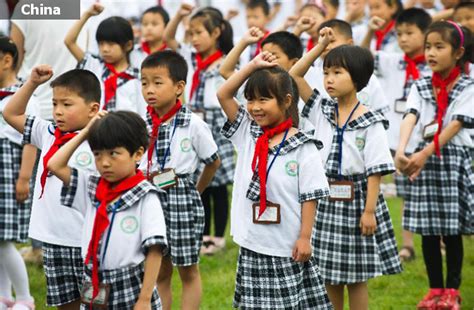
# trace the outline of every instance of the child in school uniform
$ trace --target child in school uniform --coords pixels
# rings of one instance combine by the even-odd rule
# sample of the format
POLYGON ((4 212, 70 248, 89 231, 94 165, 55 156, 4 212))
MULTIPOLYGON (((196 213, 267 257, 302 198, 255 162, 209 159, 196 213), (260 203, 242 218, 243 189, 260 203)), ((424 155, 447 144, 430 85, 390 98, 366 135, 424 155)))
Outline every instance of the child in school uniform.
POLYGON ((474 128, 474 107, 472 99, 474 95, 474 81, 462 72, 462 67, 468 56, 465 49, 468 32, 454 22, 435 22, 429 27, 425 35, 425 57, 434 74, 415 81, 410 91, 407 101, 407 113, 400 127, 400 141, 396 155, 397 168, 406 174, 411 182, 410 189, 403 216, 403 228, 422 235, 422 250, 429 281, 430 289, 428 293, 418 305, 418 309, 458 309, 461 301, 459 291, 463 258, 463 244, 462 235, 474 233, 474 174, 471 167, 472 161, 469 150, 473 143, 467 128, 474 128), (447 261, 447 277, 444 283, 440 239, 444 241, 447 261), (412 156, 405 156, 405 150, 410 137, 418 144, 412 156))
MULTIPOLYGON (((406 112, 406 102, 408 94, 412 84, 417 80, 426 76, 431 75, 431 71, 426 61, 424 54, 424 33, 431 23, 431 16, 422 9, 416 8, 411 8, 401 12, 397 18, 395 27, 398 34, 398 44, 405 54, 393 53, 381 51, 376 52, 375 57, 374 71, 380 82, 387 98, 390 103, 390 108, 385 114, 390 124, 388 131, 389 142, 389 146, 393 156, 398 146, 400 127, 404 113, 406 112)), ((402 260, 409 261, 415 258, 413 239, 413 233, 404 230, 402 234, 403 242, 402 247, 399 253, 402 260)), ((397 196, 407 200, 409 182, 406 176, 396 173, 394 176, 396 187, 397 196)), ((412 154, 417 145, 411 139, 405 151, 408 154, 412 154)))
POLYGON ((321 200, 318 207, 313 238, 314 253, 327 289, 330 300, 336 309, 344 309, 344 286, 348 287, 350 307, 368 308, 368 296, 367 281, 372 278, 401 272, 401 265, 398 256, 396 243, 388 209, 380 190, 381 176, 395 171, 385 131, 388 126, 388 122, 381 113, 371 110, 361 104, 356 95, 368 82, 373 70, 373 57, 368 50, 353 46, 340 46, 330 51, 324 59, 324 85, 327 91, 336 101, 321 96, 318 89, 312 90, 308 83, 304 80, 304 76, 311 64, 327 47, 334 38, 333 29, 324 27, 320 34, 320 39, 317 46, 307 54, 290 70, 290 74, 295 77, 301 96, 306 103, 302 115, 310 120, 315 127, 315 136, 323 142, 322 156, 331 190, 330 198, 321 200))
POLYGON ((101 111, 84 129, 57 152, 48 163, 48 169, 63 182, 61 197, 63 206, 73 208, 84 216, 84 226, 82 232, 82 256, 85 261, 85 272, 81 292, 82 309, 86 310, 95 306, 101 306, 110 309, 161 309, 161 303, 155 286, 160 268, 162 256, 167 250, 166 228, 162 208, 166 201, 165 193, 151 184, 137 167, 148 145, 148 134, 145 121, 136 113, 125 111, 109 112, 101 111), (78 147, 87 140, 94 154, 96 166, 100 175, 69 166, 68 162, 78 147))
POLYGON ((298 94, 288 73, 276 65, 275 56, 268 52, 262 52, 250 63, 230 77, 219 89, 217 95, 228 119, 222 131, 234 144, 237 150, 237 167, 232 196, 231 231, 235 242, 240 246, 233 306, 237 308, 280 309, 332 309, 312 253, 311 236, 317 201, 328 195, 329 191, 318 150, 322 144, 308 133, 298 130, 298 109, 293 96, 298 94), (235 100, 234 95, 245 82, 246 107, 235 100))
MULTIPOLYGON (((225 117, 215 95, 216 90, 224 81, 218 72, 225 55, 233 48, 232 37, 232 29, 229 23, 223 19, 218 10, 211 8, 201 9, 190 17, 190 30, 194 52, 184 44, 179 44, 174 37, 176 27, 181 19, 191 13, 191 9, 188 5, 183 4, 180 11, 170 22, 166 30, 168 46, 177 51, 185 58, 189 68, 194 68, 188 71, 188 78, 193 71, 188 96, 190 109, 204 119, 211 129, 213 138, 218 146, 218 153, 222 164, 217 171, 211 183, 202 196, 206 214, 209 220, 211 211, 218 209, 229 210, 227 185, 232 184, 234 173, 234 149, 231 142, 224 138, 220 131, 225 121, 225 117), (211 198, 214 203, 211 206, 211 198)), ((215 248, 222 249, 226 245, 222 229, 221 234, 214 237, 205 234, 203 252, 212 253, 215 248)), ((203 169, 201 164, 197 174, 203 169)), ((223 214, 227 219, 227 211, 223 214)), ((208 228, 205 233, 210 233, 208 228)))
MULTIPOLYGON (((61 181, 50 173, 47 168, 47 164, 52 155, 65 143, 76 135, 78 131, 85 127, 98 110, 100 98, 100 83, 93 73, 85 70, 71 70, 59 76, 49 84, 53 89, 53 115, 54 123, 32 116, 25 115, 25 111, 30 98, 38 86, 48 81, 52 75, 52 69, 45 64, 34 68, 28 80, 12 97, 3 110, 3 115, 6 121, 19 132, 23 134, 23 143, 31 144, 41 150, 40 160, 37 171, 29 230, 29 237, 41 241, 44 254, 43 261, 47 287, 47 305, 54 306, 79 309, 80 288, 82 284, 83 265, 80 252, 83 217, 78 211, 62 207, 60 201, 61 181)), ((70 162, 72 166, 94 171, 93 155, 87 143, 83 143, 74 154, 70 162)))
POLYGON ((345 3, 346 12, 344 18, 344 20, 348 22, 351 25, 353 34, 354 42, 355 45, 359 45, 363 40, 367 30, 368 17, 366 16, 366 12, 367 0, 346 0, 345 3))
POLYGON ((164 39, 164 30, 170 19, 166 10, 161 6, 156 6, 149 8, 142 14, 141 21, 141 42, 130 52, 130 65, 135 68, 140 68, 143 60, 152 53, 166 49, 167 45, 164 39))
MULTIPOLYGON (((21 87, 21 82, 17 79, 15 70, 18 62, 18 50, 10 38, 0 35, 0 61, 3 65, 3 69, 0 73, 0 170, 3 174, 0 178, 0 185, 2 189, 2 195, 0 195, 0 310, 10 309, 15 306, 12 296, 12 286, 15 291, 17 306, 13 309, 34 309, 34 301, 29 290, 28 276, 25 264, 14 244, 27 242, 28 225, 30 217, 31 206, 30 191, 30 182, 36 158, 36 148, 28 144, 22 147, 22 136, 13 128, 6 123, 1 112, 13 94, 21 87)), ((34 97, 29 102, 28 114, 39 115, 39 108, 34 97)))
POLYGON ((135 112, 145 118, 146 114, 146 104, 141 95, 139 76, 139 69, 135 68, 130 65, 129 57, 133 47, 133 31, 129 22, 123 18, 115 16, 107 18, 100 23, 96 32, 96 39, 99 46, 99 55, 94 55, 83 50, 76 42, 78 36, 86 22, 93 16, 96 16, 102 12, 104 8, 101 4, 95 3, 90 7, 72 27, 69 31, 64 40, 66 46, 79 63, 77 68, 92 71, 102 83, 101 84, 102 95, 100 108, 107 111, 126 110, 135 112))
MULTIPOLYGON (((332 98, 332 95, 327 92, 324 87, 324 77, 323 62, 328 52, 337 47, 343 45, 353 45, 352 30, 350 25, 346 22, 341 20, 334 19, 325 22, 320 25, 320 30, 326 27, 331 28, 334 34, 333 39, 322 54, 320 58, 316 59, 312 65, 312 68, 308 72, 305 77, 313 90, 315 88, 319 90, 321 95, 326 98, 332 98)), ((367 85, 358 91, 357 96, 361 103, 373 110, 383 113, 389 110, 389 104, 378 79, 374 74, 372 74, 367 85)))
POLYGON ((182 56, 172 51, 162 51, 149 56, 142 62, 142 93, 148 105, 148 116, 147 121, 151 138, 146 157, 142 160, 141 168, 156 186, 165 189, 168 195, 168 202, 164 210, 170 250, 170 255, 164 257, 158 281, 158 289, 163 302, 164 309, 171 309, 171 281, 173 266, 177 267, 183 286, 182 307, 186 309, 198 309, 201 297, 201 281, 198 267, 200 247, 202 243, 204 223, 204 212, 200 196, 211 181, 220 163, 217 146, 208 125, 187 107, 182 105, 179 99, 184 91, 188 65, 182 56), (196 184, 193 180, 193 175, 201 161, 205 165, 196 184))
POLYGON ((242 64, 245 64, 250 61, 261 52, 261 42, 270 34, 270 30, 267 29, 267 26, 271 19, 271 12, 270 5, 267 0, 250 0, 247 4, 245 9, 248 28, 256 27, 263 32, 262 38, 257 42, 250 45, 244 58, 242 58, 242 64))

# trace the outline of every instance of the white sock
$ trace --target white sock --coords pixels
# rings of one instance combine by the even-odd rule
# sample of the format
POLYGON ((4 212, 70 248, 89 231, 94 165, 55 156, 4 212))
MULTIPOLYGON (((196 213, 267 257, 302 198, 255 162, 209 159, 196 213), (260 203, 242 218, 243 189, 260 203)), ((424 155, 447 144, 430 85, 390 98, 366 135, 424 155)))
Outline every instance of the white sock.
POLYGON ((10 300, 14 299, 12 297, 11 283, 8 275, 5 268, 3 261, 0 261, 0 297, 6 298, 6 299, 10 300))
POLYGON ((13 244, 12 242, 0 242, 0 261, 4 267, 4 270, 12 284, 16 296, 16 300, 23 301, 33 301, 32 297, 29 290, 29 284, 27 272, 25 264, 20 254, 13 244))

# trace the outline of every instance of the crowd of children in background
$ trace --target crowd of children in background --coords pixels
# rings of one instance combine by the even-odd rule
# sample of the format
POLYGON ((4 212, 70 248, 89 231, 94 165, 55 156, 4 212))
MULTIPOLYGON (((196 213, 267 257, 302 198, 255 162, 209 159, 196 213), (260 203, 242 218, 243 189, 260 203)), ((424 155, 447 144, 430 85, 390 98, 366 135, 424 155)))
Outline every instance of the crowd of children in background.
POLYGON ((62 37, 47 39, 62 42, 77 64, 58 73, 54 63, 36 63, 28 73, 19 69, 32 59, 27 42, 36 30, 14 19, 0 28, 0 91, 0 309, 35 309, 26 267, 15 243, 28 243, 28 237, 40 242, 47 287, 47 305, 65 309, 172 309, 171 279, 175 266, 182 283, 181 308, 199 310, 203 292, 199 267, 200 255, 212 255, 225 248, 225 233, 229 215, 232 240, 239 246, 233 307, 244 309, 343 309, 346 286, 350 309, 369 309, 368 279, 402 273, 402 263, 415 259, 413 234, 421 235, 423 257, 429 284, 428 294, 416 305, 418 309, 460 309, 464 235, 474 235, 474 173, 472 168, 474 143, 474 0, 408 0, 224 1, 174 2, 141 0, 126 4, 123 13, 110 1, 83 1, 81 19, 70 22, 62 37), (383 192, 393 178, 397 196, 402 197, 403 225, 401 248, 397 248, 393 226, 383 192), (46 102, 37 100, 45 88, 53 89, 46 102), (443 249, 446 253, 447 277, 443 278, 443 249), (230 208, 228 188, 233 190, 230 208))

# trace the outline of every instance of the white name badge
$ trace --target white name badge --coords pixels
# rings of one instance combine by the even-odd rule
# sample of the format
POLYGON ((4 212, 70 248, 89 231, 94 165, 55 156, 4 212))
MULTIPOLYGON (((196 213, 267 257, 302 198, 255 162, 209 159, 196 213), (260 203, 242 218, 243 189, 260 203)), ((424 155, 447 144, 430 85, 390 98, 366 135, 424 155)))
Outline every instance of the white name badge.
POLYGON ((332 201, 352 201, 354 198, 354 186, 353 182, 349 181, 331 181, 330 183, 329 181, 330 191, 330 195, 329 200, 332 201))
POLYGON ((437 122, 435 121, 431 123, 425 126, 424 125, 423 134, 423 138, 426 140, 432 140, 438 130, 439 126, 437 122))
POLYGON ((252 207, 253 209, 253 223, 258 224, 279 224, 281 221, 280 205, 267 201, 266 206, 266 208, 263 214, 259 217, 260 205, 260 203, 254 203, 252 207))
POLYGON ((168 168, 160 172, 158 172, 152 175, 152 180, 153 184, 162 189, 167 189, 176 186, 177 182, 177 177, 175 173, 174 169, 168 168))
MULTIPOLYGON (((99 286, 99 290, 98 294, 95 298, 92 303, 93 308, 107 309, 108 304, 108 300, 110 292, 110 284, 105 284, 101 283, 99 286)), ((93 292, 93 287, 91 282, 85 281, 83 285, 81 292, 81 303, 85 304, 85 305, 89 306, 92 300, 93 292)))
POLYGON ((407 111, 406 110, 407 103, 405 99, 397 99, 398 100, 395 100, 394 112, 399 113, 403 114, 407 111))

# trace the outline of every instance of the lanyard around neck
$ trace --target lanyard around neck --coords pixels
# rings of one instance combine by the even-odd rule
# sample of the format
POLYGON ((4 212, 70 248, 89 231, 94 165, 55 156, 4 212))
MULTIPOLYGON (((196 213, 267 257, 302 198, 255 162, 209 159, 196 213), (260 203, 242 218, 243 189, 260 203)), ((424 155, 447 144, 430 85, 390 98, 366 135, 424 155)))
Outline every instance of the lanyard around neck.
POLYGON ((338 126, 340 125, 338 124, 339 114, 339 110, 337 102, 336 105, 336 110, 335 108, 336 116, 336 129, 337 133, 338 153, 338 179, 341 180, 342 178, 342 153, 343 149, 342 145, 343 141, 343 136, 347 126, 354 113, 357 109, 360 104, 360 102, 358 102, 354 107, 342 128, 338 126))
POLYGON ((271 169, 276 159, 279 155, 282 147, 284 143, 286 140, 287 135, 289 131, 289 129, 288 128, 285 132, 284 136, 277 149, 277 151, 275 155, 270 163, 270 164, 267 170, 266 177, 268 180, 268 176, 271 169))

